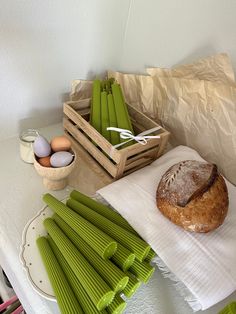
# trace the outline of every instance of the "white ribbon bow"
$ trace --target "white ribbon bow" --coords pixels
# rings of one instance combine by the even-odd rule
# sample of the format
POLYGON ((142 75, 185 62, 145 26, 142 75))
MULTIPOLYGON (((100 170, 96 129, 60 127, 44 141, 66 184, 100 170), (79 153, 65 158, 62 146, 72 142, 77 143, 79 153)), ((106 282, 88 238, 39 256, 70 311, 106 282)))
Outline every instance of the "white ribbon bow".
POLYGON ((135 136, 130 130, 113 127, 108 127, 107 130, 119 132, 120 134, 120 138, 125 139, 127 139, 127 141, 114 145, 113 148, 117 148, 133 140, 134 140, 142 145, 146 145, 147 143, 147 139, 154 138, 160 138, 160 136, 159 135, 153 136, 147 136, 147 134, 149 134, 161 129, 161 126, 159 126, 145 131, 135 136))

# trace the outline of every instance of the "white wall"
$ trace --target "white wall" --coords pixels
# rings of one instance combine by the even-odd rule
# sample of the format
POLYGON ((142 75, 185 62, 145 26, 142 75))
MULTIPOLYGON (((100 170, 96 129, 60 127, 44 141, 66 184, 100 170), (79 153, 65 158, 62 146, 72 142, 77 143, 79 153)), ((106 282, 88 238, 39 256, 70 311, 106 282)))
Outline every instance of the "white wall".
POLYGON ((182 63, 190 62, 196 59, 219 52, 225 52, 229 54, 233 61, 234 71, 236 68, 236 0, 135 0, 131 0, 129 16, 127 21, 126 34, 124 40, 124 48, 119 69, 123 71, 144 72, 146 67, 150 66, 169 67, 182 63))
POLYGON ((115 67, 119 63, 121 52, 124 28, 127 16, 129 2, 125 0, 100 0, 96 1, 88 0, 49 0, 45 1, 29 0, 25 1, 15 0, 0 0, 0 139, 17 134, 20 129, 27 127, 37 127, 60 121, 62 114, 62 100, 70 89, 70 84, 73 79, 93 77, 94 75, 103 73, 106 69, 115 67))
POLYGON ((146 66, 155 66, 168 67, 177 64, 192 61, 197 58, 219 52, 227 52, 230 56, 236 69, 236 0, 96 0, 49 0, 45 1, 29 0, 0 0, 0 140, 19 133, 20 129, 27 127, 38 127, 60 121, 62 114, 62 102, 69 90, 71 81, 77 78, 92 78, 97 74, 101 74, 109 68, 129 72, 144 72, 146 66))

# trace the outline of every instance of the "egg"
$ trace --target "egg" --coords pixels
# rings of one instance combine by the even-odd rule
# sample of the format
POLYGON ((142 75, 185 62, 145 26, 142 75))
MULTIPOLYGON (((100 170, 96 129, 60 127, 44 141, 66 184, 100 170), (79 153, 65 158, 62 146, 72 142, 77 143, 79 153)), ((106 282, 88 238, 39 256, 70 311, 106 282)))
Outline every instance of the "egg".
POLYGON ((42 157, 46 157, 50 155, 51 151, 51 147, 49 143, 43 136, 39 135, 35 140, 33 144, 33 149, 36 156, 40 158, 42 157))
POLYGON ((46 157, 43 157, 38 159, 39 164, 44 167, 51 167, 50 158, 50 156, 46 157))
POLYGON ((55 152, 50 158, 50 162, 52 166, 52 167, 56 167, 56 168, 60 167, 64 167, 68 165, 72 162, 73 158, 73 155, 69 152, 63 151, 59 151, 61 152, 55 152))
POLYGON ((54 137, 51 141, 51 147, 54 152, 65 151, 69 151, 71 147, 71 143, 69 139, 65 136, 56 136, 58 137, 54 137))

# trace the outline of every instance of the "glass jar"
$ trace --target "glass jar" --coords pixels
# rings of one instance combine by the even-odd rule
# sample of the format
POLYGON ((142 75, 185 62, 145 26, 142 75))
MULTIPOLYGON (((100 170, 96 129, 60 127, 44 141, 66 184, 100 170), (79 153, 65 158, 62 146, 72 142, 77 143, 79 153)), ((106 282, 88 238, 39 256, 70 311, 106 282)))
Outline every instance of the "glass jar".
POLYGON ((20 135, 20 153, 21 159, 27 163, 33 163, 34 161, 34 157, 33 144, 36 138, 39 134, 39 131, 34 129, 29 129, 22 131, 22 133, 20 135))

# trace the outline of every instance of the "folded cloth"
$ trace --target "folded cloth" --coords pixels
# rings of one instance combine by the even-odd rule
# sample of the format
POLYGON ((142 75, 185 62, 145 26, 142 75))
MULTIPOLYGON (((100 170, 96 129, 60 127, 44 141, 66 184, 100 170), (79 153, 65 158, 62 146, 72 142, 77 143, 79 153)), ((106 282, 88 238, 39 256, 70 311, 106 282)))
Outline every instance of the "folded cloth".
POLYGON ((183 160, 203 160, 196 151, 185 146, 178 146, 170 151, 148 166, 125 177, 99 190, 98 193, 128 221, 132 226, 152 247, 159 256, 154 260, 165 276, 170 278, 175 281, 176 288, 179 290, 194 311, 207 309, 230 295, 236 288, 236 187, 226 180, 229 196, 229 209, 228 214, 222 226, 211 232, 204 234, 194 233, 188 232, 175 225, 162 215, 156 205, 156 190, 159 182, 163 174, 174 164, 183 160))

